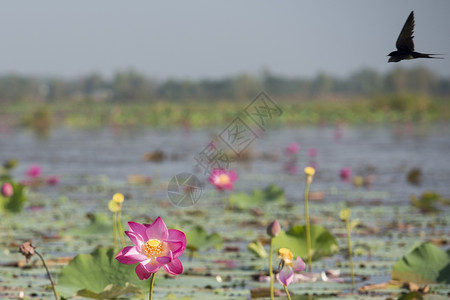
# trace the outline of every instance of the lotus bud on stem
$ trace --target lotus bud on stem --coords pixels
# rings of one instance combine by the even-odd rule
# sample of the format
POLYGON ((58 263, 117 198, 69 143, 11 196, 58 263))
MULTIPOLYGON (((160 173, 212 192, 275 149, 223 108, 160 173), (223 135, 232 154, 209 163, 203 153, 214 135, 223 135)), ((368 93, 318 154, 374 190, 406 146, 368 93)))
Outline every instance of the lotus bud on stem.
POLYGON ((351 213, 350 209, 342 209, 340 212, 339 216, 341 220, 345 222, 347 235, 348 248, 349 256, 350 268, 352 285, 354 285, 354 275, 353 260, 352 255, 351 236, 351 225, 349 220, 351 215, 351 213))
POLYGON ((275 238, 279 233, 281 229, 279 222, 275 219, 267 228, 267 233, 270 237, 269 261, 269 267, 270 287, 270 294, 271 300, 275 299, 274 298, 274 285, 273 264, 273 238, 275 238))
POLYGON ((32 245, 31 241, 28 241, 24 243, 19 247, 19 252, 22 254, 26 257, 26 262, 28 263, 30 258, 35 254, 40 258, 47 273, 47 275, 50 281, 54 295, 56 300, 58 300, 58 297, 56 292, 55 285, 53 281, 50 273, 45 262, 45 261, 40 253, 35 250, 37 248, 32 245))
POLYGON ((304 205, 305 213, 306 230, 307 246, 308 271, 311 273, 312 271, 312 262, 311 241, 310 227, 309 212, 308 204, 309 190, 310 184, 312 183, 313 177, 315 173, 315 169, 311 167, 306 167, 304 171, 307 177, 306 178, 306 183, 304 196, 305 206, 304 205))
POLYGON ((2 184, 1 189, 1 194, 2 196, 7 198, 12 196, 14 192, 13 187, 10 182, 6 182, 2 184))
POLYGON ((112 200, 119 205, 119 209, 117 213, 117 219, 116 219, 118 231, 120 232, 120 238, 122 245, 122 247, 125 247, 125 243, 124 232, 121 220, 121 215, 122 207, 124 200, 124 195, 120 193, 116 193, 115 195, 114 193, 112 200))
POLYGON ((114 245, 114 249, 118 249, 118 232, 120 237, 122 247, 125 247, 125 240, 123 234, 123 230, 121 222, 121 214, 122 204, 124 200, 124 195, 119 193, 115 193, 117 194, 114 194, 112 200, 108 203, 108 207, 109 209, 112 213, 113 229, 114 245))

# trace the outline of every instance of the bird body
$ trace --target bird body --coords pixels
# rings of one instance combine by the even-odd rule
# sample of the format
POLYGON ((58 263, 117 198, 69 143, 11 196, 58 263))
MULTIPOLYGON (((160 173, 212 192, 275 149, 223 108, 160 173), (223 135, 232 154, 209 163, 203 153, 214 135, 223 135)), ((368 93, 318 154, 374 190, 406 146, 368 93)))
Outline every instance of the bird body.
POLYGON ((434 57, 431 55, 438 55, 436 54, 426 54, 413 51, 412 52, 406 51, 393 51, 387 56, 390 56, 388 62, 398 62, 402 60, 407 60, 419 58, 429 58, 442 59, 442 57, 434 57))
POLYGON ((407 60, 419 58, 432 58, 443 59, 440 57, 435 57, 432 55, 439 55, 437 54, 428 54, 416 52, 414 48, 413 35, 415 22, 414 21, 414 12, 412 11, 408 17, 404 25, 396 42, 397 51, 394 51, 388 54, 389 58, 388 62, 398 62, 402 60, 407 60))

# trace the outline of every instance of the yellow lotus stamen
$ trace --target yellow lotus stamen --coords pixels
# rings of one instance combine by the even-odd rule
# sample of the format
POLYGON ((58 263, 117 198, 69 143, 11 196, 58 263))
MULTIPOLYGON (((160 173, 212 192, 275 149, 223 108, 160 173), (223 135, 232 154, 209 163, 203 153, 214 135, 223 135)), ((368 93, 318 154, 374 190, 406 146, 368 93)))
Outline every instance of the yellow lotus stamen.
POLYGON ((220 174, 220 175, 217 180, 219 184, 229 184, 230 182, 230 177, 226 174, 220 174))
POLYGON ((148 241, 143 245, 143 251, 147 257, 151 258, 158 257, 159 257, 163 250, 163 243, 160 241, 156 239, 152 239, 148 241))
POLYGON ((112 200, 117 203, 123 203, 124 201, 124 195, 120 193, 117 193, 113 195, 112 200))
POLYGON ((121 209, 121 204, 116 202, 112 200, 108 203, 108 207, 111 212, 115 213, 120 211, 121 209))
POLYGON ((311 167, 306 167, 304 170, 305 174, 308 176, 313 176, 315 173, 315 169, 311 167))
POLYGON ((278 251, 279 257, 284 260, 284 262, 289 264, 293 259, 293 253, 287 248, 280 248, 278 251))

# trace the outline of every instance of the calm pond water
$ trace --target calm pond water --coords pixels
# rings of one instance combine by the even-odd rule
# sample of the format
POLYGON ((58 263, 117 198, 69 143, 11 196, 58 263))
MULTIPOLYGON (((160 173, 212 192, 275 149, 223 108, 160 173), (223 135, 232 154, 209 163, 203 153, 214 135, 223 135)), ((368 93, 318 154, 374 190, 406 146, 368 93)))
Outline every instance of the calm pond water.
MULTIPOLYGON (((195 299, 211 299, 211 291, 204 286, 236 286, 213 299, 248 299, 250 289, 261 286, 266 288, 268 283, 256 281, 252 276, 266 267, 266 261, 256 259, 247 249, 247 244, 257 238, 266 236, 264 222, 268 217, 302 224, 303 218, 304 166, 315 164, 317 171, 310 190, 323 192, 324 202, 311 204, 311 214, 320 225, 330 229, 337 236, 340 246, 345 250, 345 235, 336 214, 344 201, 353 201, 352 216, 361 219, 364 225, 353 234, 354 247, 364 251, 354 260, 358 265, 356 273, 369 279, 358 282, 358 286, 386 282, 390 279, 392 266, 415 242, 448 236, 448 206, 441 205, 442 212, 438 215, 423 215, 409 204, 410 195, 432 190, 446 197, 450 197, 450 129, 447 124, 437 125, 407 125, 376 127, 309 127, 276 129, 268 130, 251 144, 252 160, 231 162, 230 168, 235 169, 240 177, 235 186, 237 192, 247 192, 274 183, 285 189, 288 200, 300 202, 298 206, 267 206, 267 214, 261 217, 248 212, 232 211, 224 214, 220 197, 207 182, 206 177, 196 169, 196 156, 221 132, 221 128, 195 131, 142 129, 130 130, 106 128, 92 131, 73 130, 65 128, 55 129, 47 139, 39 139, 32 132, 24 130, 0 131, 0 162, 15 157, 21 162, 12 174, 18 179, 25 179, 27 169, 33 165, 40 165, 44 175, 60 175, 60 187, 42 187, 30 192, 32 202, 44 205, 36 211, 31 208, 11 217, 15 240, 26 240, 32 236, 46 257, 72 257, 80 253, 90 253, 96 245, 112 246, 111 234, 87 233, 83 231, 89 223, 84 212, 105 212, 107 202, 115 191, 129 194, 134 201, 127 201, 126 212, 136 220, 144 220, 149 216, 161 215, 171 223, 184 222, 184 226, 201 224, 211 232, 217 232, 225 237, 225 247, 241 249, 237 252, 205 250, 202 255, 190 262, 186 254, 182 259, 188 274, 176 279, 178 296, 195 295, 195 299), (168 198, 166 185, 173 176, 185 172, 193 172, 205 183, 203 195, 195 207, 186 209, 161 204, 168 198), (351 167, 354 175, 373 176, 372 186, 356 188, 340 179, 339 172, 343 167, 351 167), (298 168, 298 175, 287 174, 283 167, 289 159, 283 152, 292 141, 301 146, 294 165, 298 168), (129 174, 139 174, 152 177, 155 182, 150 185, 127 185, 129 174), (414 167, 422 171, 422 181, 419 186, 407 182, 407 174, 414 167), (206 273, 228 275, 234 280, 229 283, 220 283, 208 274, 194 274, 200 265, 206 273), (167 158, 159 162, 149 162, 144 159, 144 153, 162 150, 167 158), (217 260, 232 262, 238 267, 222 268, 217 260), (318 153, 314 156, 309 155, 312 148, 318 153), (374 252, 367 254, 363 245, 374 252), (79 238, 76 230, 84 232, 79 238), (197 297, 200 291, 204 297, 197 297)), ((50 298, 42 269, 35 268, 31 270, 6 266, 0 269, 0 278, 6 278, 2 285, 16 287, 0 296, 13 295, 25 290, 26 295, 39 295, 43 298, 50 298), (30 271, 39 274, 31 279, 30 271)), ((348 284, 318 282, 313 284, 292 285, 297 294, 323 292, 324 287, 352 300, 355 295, 348 284)), ((343 252, 314 263, 314 271, 340 268, 343 274, 349 274, 345 256, 343 252)), ((158 280, 159 296, 173 292, 173 280, 158 280)), ((2 257, 0 264, 21 259, 11 248, 2 257)), ((57 274, 67 263, 52 266, 52 273, 57 274)), ((8 234, 2 231, 0 238, 6 239, 8 234)))
MULTIPOLYGON (((270 183, 276 183, 285 188, 289 200, 298 196, 298 181, 303 182, 303 168, 311 163, 315 164, 317 171, 312 190, 325 191, 325 201, 331 201, 335 198, 346 196, 335 192, 350 189, 350 183, 340 181, 339 172, 343 167, 352 167, 352 175, 364 175, 373 174, 374 181, 370 188, 362 189, 363 193, 348 195, 356 200, 364 198, 378 199, 388 202, 408 202, 411 194, 419 195, 426 190, 432 190, 446 197, 450 196, 450 130, 447 124, 439 125, 404 125, 379 127, 344 127, 340 129, 329 127, 313 127, 274 129, 266 132, 251 144, 251 150, 255 158, 247 162, 232 162, 229 167, 236 170, 245 179, 245 185, 237 184, 236 189, 242 191, 249 191, 253 188, 262 187, 270 183), (284 154, 284 150, 292 141, 301 146, 295 164, 299 170, 298 175, 290 175, 283 171, 283 166, 288 160, 284 154), (413 168, 419 168, 422 172, 422 181, 420 185, 411 185, 406 178, 408 172, 413 168), (309 148, 315 148, 318 152, 314 158, 309 155, 309 148)), ((184 172, 195 172, 195 158, 222 129, 185 132, 181 130, 156 130, 150 129, 128 130, 106 129, 87 131, 64 129, 54 130, 47 139, 38 139, 31 131, 19 130, 0 132, 0 161, 15 157, 21 162, 13 174, 17 178, 25 178, 26 169, 35 164, 42 166, 44 175, 61 175, 62 182, 78 176, 93 175, 105 175, 114 182, 125 182, 129 174, 142 174, 167 183, 176 174, 184 172), (167 158, 161 162, 150 162, 143 160, 144 153, 162 150, 167 158)), ((201 180, 207 179, 200 173, 196 173, 201 180)), ((205 189, 212 188, 206 184, 205 189)))

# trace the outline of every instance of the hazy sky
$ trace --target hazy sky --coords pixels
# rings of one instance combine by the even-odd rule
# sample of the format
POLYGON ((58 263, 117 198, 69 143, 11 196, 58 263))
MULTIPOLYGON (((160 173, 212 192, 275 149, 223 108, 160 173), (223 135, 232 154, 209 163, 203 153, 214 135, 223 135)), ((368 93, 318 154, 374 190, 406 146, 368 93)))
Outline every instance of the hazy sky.
POLYGON ((95 1, 91 0, 63 1, 57 0, 25 1, 2 1, 0 12, 0 26, 1 50, 0 75, 11 72, 29 75, 61 75, 65 77, 73 77, 95 72, 108 76, 119 70, 134 69, 152 78, 198 78, 231 76, 245 72, 255 74, 267 69, 277 74, 289 76, 314 76, 321 72, 339 76, 345 76, 366 66, 384 73, 400 65, 406 68, 422 65, 440 74, 450 76, 450 0, 421 1, 413 0, 279 1, 254 0, 224 1, 201 0, 185 1, 123 1, 113 0, 95 1), (427 60, 405 61, 395 64, 387 62, 387 54, 395 49, 395 42, 402 27, 411 10, 415 11, 415 40, 416 51, 427 53, 447 53, 444 60, 427 60))

